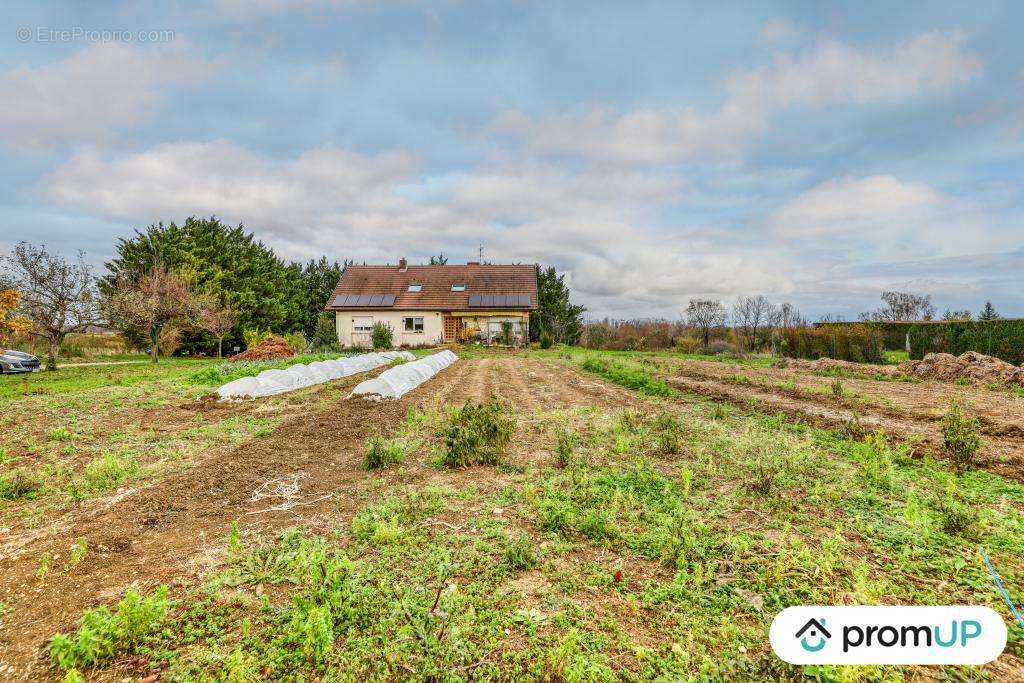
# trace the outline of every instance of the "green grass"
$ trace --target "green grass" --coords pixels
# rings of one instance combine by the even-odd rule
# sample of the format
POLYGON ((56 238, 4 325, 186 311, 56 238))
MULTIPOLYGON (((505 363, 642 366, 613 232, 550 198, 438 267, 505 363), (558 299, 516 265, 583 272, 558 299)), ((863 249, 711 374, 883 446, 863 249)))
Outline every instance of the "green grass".
POLYGON ((895 365, 905 361, 909 360, 909 353, 905 351, 888 350, 884 352, 885 356, 885 364, 890 364, 895 365))
POLYGON ((235 362, 225 361, 210 365, 191 374, 187 379, 188 383, 201 386, 218 386, 227 382, 244 377, 256 376, 261 372, 271 369, 283 369, 296 364, 306 364, 317 361, 331 360, 341 358, 351 354, 328 353, 326 354, 303 354, 284 359, 268 361, 243 361, 235 362))

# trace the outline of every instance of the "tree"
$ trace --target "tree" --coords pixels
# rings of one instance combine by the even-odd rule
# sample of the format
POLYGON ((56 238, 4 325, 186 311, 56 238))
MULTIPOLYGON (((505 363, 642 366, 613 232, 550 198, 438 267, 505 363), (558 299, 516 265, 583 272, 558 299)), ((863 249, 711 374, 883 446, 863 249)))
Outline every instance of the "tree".
POLYGON ((686 311, 687 319, 689 324, 701 331, 704 346, 708 347, 710 339, 710 331, 724 324, 727 316, 726 310, 719 300, 691 299, 688 304, 686 311))
POLYGON ((352 262, 347 260, 342 264, 329 262, 325 256, 316 261, 310 260, 302 271, 301 277, 304 287, 304 308, 303 313, 304 321, 303 330, 308 338, 314 338, 320 317, 344 271, 352 262))
POLYGON ((880 297, 886 305, 879 309, 860 315, 861 319, 865 321, 902 321, 931 320, 935 312, 935 308, 931 301, 931 296, 893 291, 884 291, 880 297))
POLYGON ((431 256, 429 260, 429 265, 447 265, 448 259, 442 252, 437 256, 431 256))
POLYGON ((806 321, 796 307, 789 302, 785 302, 778 307, 778 325, 785 330, 795 327, 801 327, 806 325, 806 321))
POLYGON ((217 348, 218 358, 222 358, 223 339, 228 335, 238 322, 238 313, 228 305, 221 305, 214 299, 208 297, 201 302, 197 319, 197 327, 213 335, 217 340, 217 348))
POLYGON ((946 309, 943 314, 941 319, 944 321, 970 321, 972 318, 972 313, 968 310, 954 310, 946 309))
POLYGON ((748 350, 752 352, 756 350, 761 336, 766 330, 770 328, 778 314, 778 308, 769 301, 762 295, 754 297, 750 296, 740 297, 733 306, 733 321, 739 334, 748 350))
POLYGON ((996 320, 1001 317, 996 311, 992 303, 988 301, 978 316, 978 320, 987 321, 996 320))
POLYGON ((47 370, 56 369, 60 350, 68 334, 85 331, 88 327, 102 322, 99 300, 91 267, 84 261, 84 252, 79 252, 76 261, 71 262, 47 251, 45 247, 22 242, 15 246, 12 256, 6 258, 9 268, 8 280, 11 287, 20 292, 18 311, 31 322, 35 334, 48 341, 47 370))
POLYGON ((202 309, 201 301, 184 278, 157 260, 148 272, 135 279, 124 277, 119 280, 112 293, 106 297, 104 305, 111 323, 124 331, 144 331, 149 339, 152 362, 157 363, 162 340, 166 348, 170 343, 169 333, 162 336, 166 328, 180 330, 194 327, 202 309))
POLYGON ((0 288, 0 343, 6 343, 9 338, 25 333, 31 330, 32 325, 30 320, 13 314, 17 309, 20 296, 17 290, 10 288, 0 288))
POLYGON ((564 274, 559 275, 553 267, 544 268, 537 263, 538 308, 530 314, 530 335, 533 340, 538 340, 542 332, 547 331, 558 342, 572 345, 578 342, 583 330, 582 314, 587 310, 582 306, 571 304, 570 291, 564 280, 564 274))
POLYGON ((317 325, 312 340, 312 348, 317 351, 334 348, 338 345, 338 341, 336 325, 336 314, 332 311, 324 311, 319 314, 317 325))

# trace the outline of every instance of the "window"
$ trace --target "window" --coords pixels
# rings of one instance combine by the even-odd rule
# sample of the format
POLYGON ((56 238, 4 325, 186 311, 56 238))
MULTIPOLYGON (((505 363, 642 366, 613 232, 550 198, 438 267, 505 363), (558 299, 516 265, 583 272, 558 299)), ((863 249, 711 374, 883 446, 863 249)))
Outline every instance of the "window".
POLYGON ((403 317, 403 328, 406 333, 424 333, 424 317, 403 317))
POLYGON ((466 291, 466 283, 453 283, 451 287, 451 291, 456 292, 462 292, 466 291))
POLYGON ((355 316, 352 318, 353 328, 353 332, 371 332, 373 328, 373 320, 372 316, 355 316))
POLYGON ((422 289, 422 284, 418 283, 410 283, 408 286, 408 292, 420 292, 422 289))

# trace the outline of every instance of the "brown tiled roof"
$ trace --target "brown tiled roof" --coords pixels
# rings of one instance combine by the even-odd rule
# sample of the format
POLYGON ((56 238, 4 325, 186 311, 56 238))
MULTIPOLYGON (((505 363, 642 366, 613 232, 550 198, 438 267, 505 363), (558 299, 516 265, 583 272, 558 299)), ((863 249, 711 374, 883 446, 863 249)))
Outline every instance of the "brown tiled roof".
POLYGON ((346 269, 332 295, 326 303, 326 310, 356 310, 355 308, 333 306, 335 298, 340 295, 393 295, 397 298, 391 308, 405 310, 431 310, 438 311, 471 310, 469 300, 472 295, 528 295, 530 306, 500 306, 501 309, 535 310, 537 306, 537 288, 536 271, 533 265, 483 265, 410 265, 402 272, 397 265, 350 266, 346 269), (454 283, 466 283, 466 291, 454 292, 450 289, 454 283), (421 292, 409 292, 408 288, 414 282, 422 285, 421 292))

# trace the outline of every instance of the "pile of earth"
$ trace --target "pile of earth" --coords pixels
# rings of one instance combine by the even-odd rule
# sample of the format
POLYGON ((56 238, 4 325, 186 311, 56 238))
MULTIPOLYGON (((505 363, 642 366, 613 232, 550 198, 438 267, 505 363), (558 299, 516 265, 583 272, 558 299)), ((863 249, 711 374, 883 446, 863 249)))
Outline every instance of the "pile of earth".
POLYGON ((258 344, 240 353, 230 357, 229 360, 233 362, 244 361, 258 361, 273 360, 291 357, 296 354, 290 349, 284 339, 278 336, 270 335, 258 344))
POLYGON ((897 376, 901 374, 896 367, 892 366, 865 364, 829 358, 823 358, 812 360, 793 358, 778 358, 774 364, 775 367, 787 368, 811 372, 822 372, 837 371, 854 375, 872 376, 877 375, 897 376))
POLYGON ((972 351, 968 351, 958 356, 946 353, 929 353, 920 360, 904 361, 896 367, 900 373, 924 379, 932 379, 944 381, 953 381, 963 378, 978 384, 991 384, 1024 385, 1024 368, 1018 367, 999 359, 972 351))

